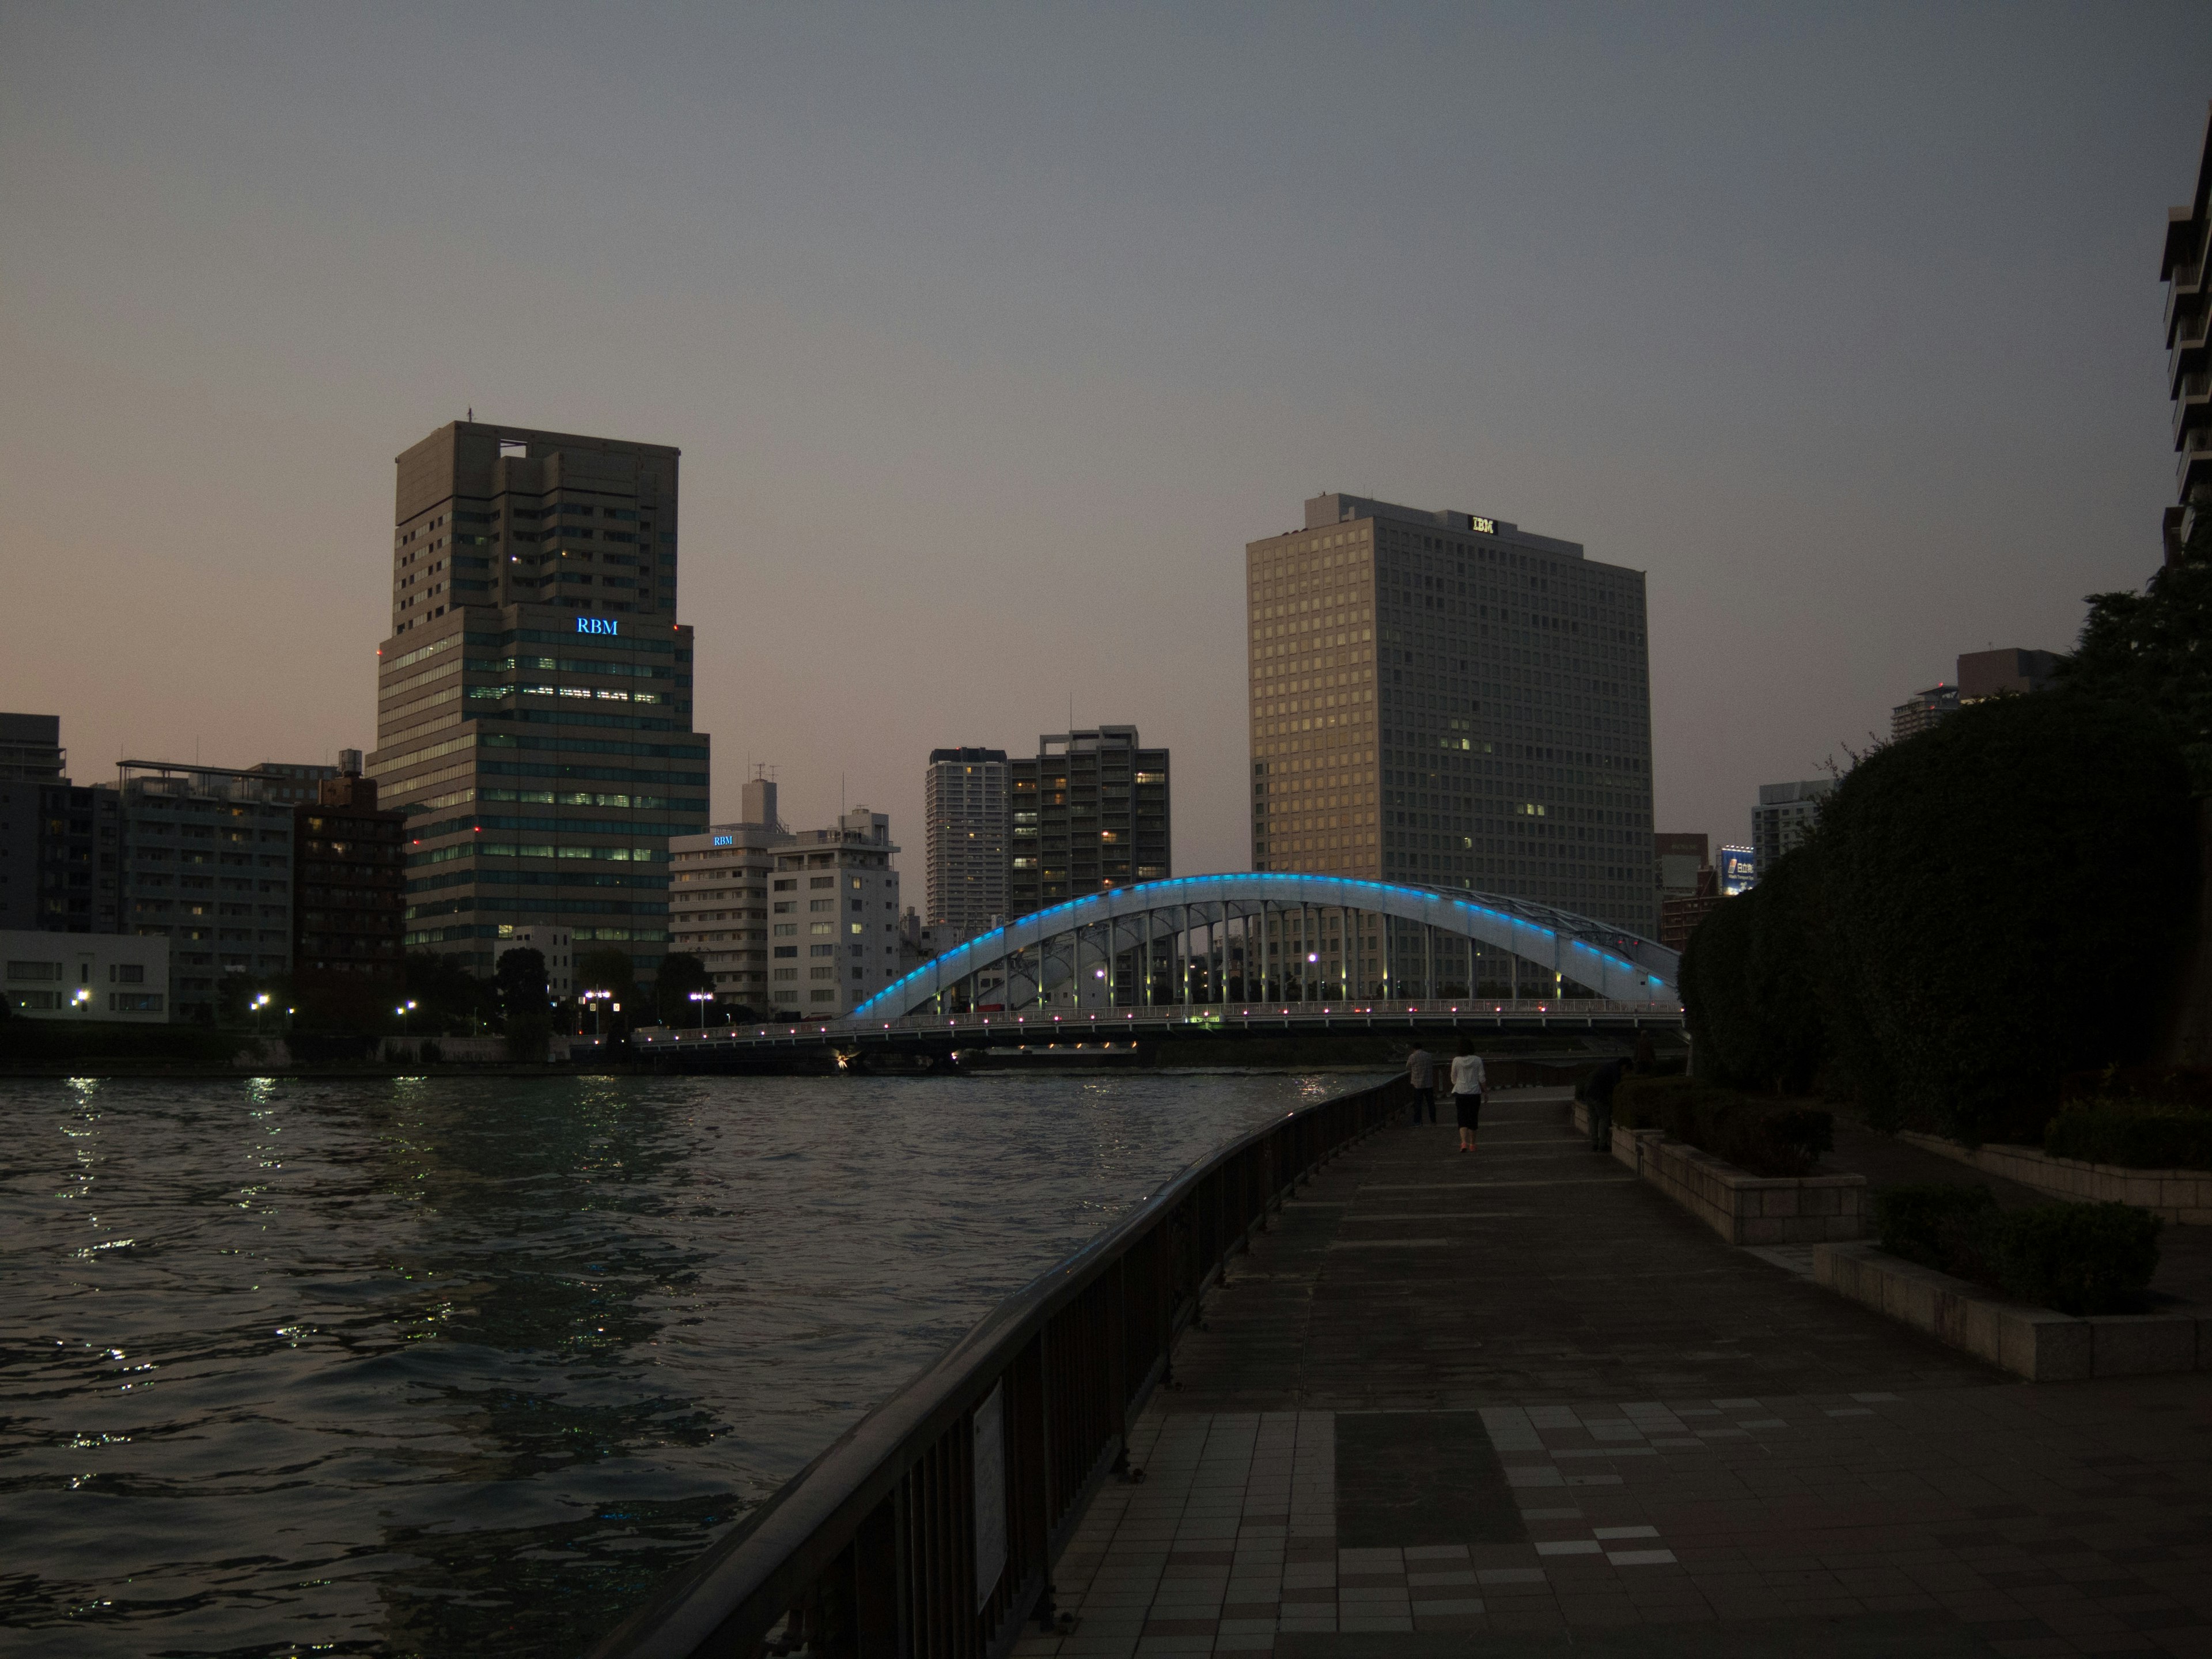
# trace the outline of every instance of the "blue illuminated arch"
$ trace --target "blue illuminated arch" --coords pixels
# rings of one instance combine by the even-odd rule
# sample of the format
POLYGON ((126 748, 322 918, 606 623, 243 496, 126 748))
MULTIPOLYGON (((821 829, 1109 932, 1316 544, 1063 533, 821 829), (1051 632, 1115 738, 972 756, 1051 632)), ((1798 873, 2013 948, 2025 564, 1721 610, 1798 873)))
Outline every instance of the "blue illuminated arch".
POLYGON ((1413 923, 1504 951, 1609 1000, 1679 1008, 1679 954, 1658 944, 1588 918, 1509 896, 1294 872, 1244 872, 1173 878, 1115 889, 1030 914, 932 959, 853 1010, 851 1021, 895 1019, 918 1013, 970 976, 1054 939, 1092 927, 1221 905, 1303 905, 1360 911, 1413 923))

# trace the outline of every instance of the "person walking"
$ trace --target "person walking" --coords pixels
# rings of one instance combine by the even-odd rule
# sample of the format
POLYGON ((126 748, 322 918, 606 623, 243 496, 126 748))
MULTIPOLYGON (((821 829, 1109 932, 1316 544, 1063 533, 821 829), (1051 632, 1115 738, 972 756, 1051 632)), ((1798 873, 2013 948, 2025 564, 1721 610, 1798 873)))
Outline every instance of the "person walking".
POLYGON ((1462 1038, 1450 1067, 1450 1085, 1454 1096, 1461 1152, 1474 1152, 1480 1114, 1486 1092, 1484 1062, 1474 1052, 1471 1041, 1462 1038))
POLYGON ((1602 1063, 1594 1070, 1583 1085, 1582 1095, 1588 1111, 1591 1151, 1598 1152, 1609 1152, 1615 1092, 1626 1068, 1625 1061, 1616 1059, 1602 1063))
POLYGON ((1435 1094, 1435 1060, 1417 1041, 1407 1058, 1407 1077, 1412 1091, 1410 1123, 1415 1127, 1422 1123, 1425 1108, 1429 1123, 1437 1121, 1435 1094))

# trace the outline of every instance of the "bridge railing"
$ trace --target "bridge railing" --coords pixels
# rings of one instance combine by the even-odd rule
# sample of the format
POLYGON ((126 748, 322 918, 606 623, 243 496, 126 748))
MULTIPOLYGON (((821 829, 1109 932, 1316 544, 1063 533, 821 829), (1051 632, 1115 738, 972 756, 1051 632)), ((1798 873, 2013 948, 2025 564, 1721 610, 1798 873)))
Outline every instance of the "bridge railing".
POLYGON ((1402 1110, 1409 1091, 1401 1079, 1291 1113, 1188 1167, 1125 1218, 997 1307, 955 1346, 842 1437, 729 1535, 684 1570, 595 1650, 595 1659, 756 1658, 779 1628, 778 1650, 802 1645, 820 1659, 996 1659, 1009 1650, 1026 1619, 1052 1621, 1051 1570, 1095 1487, 1125 1462, 1127 1429, 1155 1385, 1171 1376, 1172 1345, 1228 1260, 1316 1168, 1402 1110))
POLYGON ((1425 1021, 1506 1020, 1567 1024, 1585 1020, 1638 1018, 1679 1022, 1681 1012, 1676 1001, 1631 1002, 1585 997, 1543 999, 1452 999, 1168 1005, 1149 1006, 911 1015, 890 1019, 797 1020, 683 1029, 640 1028, 630 1034, 633 1046, 645 1050, 704 1042, 725 1043, 848 1038, 860 1042, 896 1033, 949 1033, 988 1038, 994 1044, 1109 1040, 1176 1029, 1257 1028, 1321 1021, 1401 1027, 1425 1021))

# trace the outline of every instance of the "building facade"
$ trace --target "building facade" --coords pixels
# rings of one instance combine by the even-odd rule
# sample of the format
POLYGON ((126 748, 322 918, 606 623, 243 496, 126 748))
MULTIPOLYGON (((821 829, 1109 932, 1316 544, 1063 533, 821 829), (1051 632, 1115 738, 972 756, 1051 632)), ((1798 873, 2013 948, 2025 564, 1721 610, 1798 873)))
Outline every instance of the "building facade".
POLYGON ((1816 824, 1820 802, 1835 788, 1833 778, 1763 785, 1759 787, 1758 805, 1753 809, 1751 843, 1756 872, 1762 876, 1771 869, 1776 860, 1809 836, 1816 824))
MULTIPOLYGON (((672 839, 671 926, 672 950, 698 955, 710 976, 719 1005, 763 1013, 794 1006, 775 1002, 770 995, 769 892, 778 849, 794 839, 778 817, 776 782, 757 776, 742 787, 740 822, 712 826, 701 834, 672 839)), ((785 965, 796 967, 799 959, 795 944, 785 965)), ((796 973, 781 983, 795 991, 799 985, 796 973)))
MULTIPOLYGON (((72 810, 58 715, 0 712, 0 929, 35 929, 52 926, 50 907, 58 902, 67 916, 67 878, 76 862, 67 855, 76 848, 56 845, 52 838, 66 834, 71 818, 91 815, 72 810), (64 878, 57 891, 51 878, 57 873, 64 878)), ((80 896, 88 915, 76 931, 114 931, 112 883, 109 896, 110 925, 101 929, 92 925, 92 864, 82 869, 85 890, 80 896)), ((87 860, 96 858, 89 845, 91 825, 87 824, 87 860)))
POLYGON ((840 1016, 887 987, 899 972, 899 873, 890 861, 899 850, 889 839, 888 816, 854 808, 830 829, 801 832, 772 851, 773 866, 769 878, 770 1011, 817 1018, 840 1016))
POLYGON ((2046 689, 2052 684, 2062 658, 2052 652, 2013 647, 1960 654, 1957 659, 1958 701, 1962 707, 2004 695, 2029 695, 2046 689))
POLYGON ((17 713, 0 713, 0 782, 58 782, 66 780, 66 754, 59 741, 59 716, 17 713))
POLYGON ((80 1019, 122 1024, 164 1024, 170 1018, 168 941, 156 935, 66 936, 43 931, 0 930, 0 988, 15 1012, 38 1018, 80 1019))
POLYGON ((1333 494, 1306 501, 1304 529, 1247 544, 1253 866, 1489 891, 1559 906, 1648 938, 1656 930, 1644 574, 1588 560, 1581 546, 1464 513, 1425 511, 1333 494))
POLYGON ((213 1019, 227 975, 262 978, 291 968, 294 811, 290 805, 266 799, 267 779, 258 772, 156 762, 125 761, 118 769, 123 931, 168 941, 169 1012, 176 1019, 213 1019))
MULTIPOLYGON (((302 997, 318 994, 364 1006, 380 1006, 404 985, 402 939, 405 903, 402 813, 379 807, 376 781, 355 770, 318 781, 316 802, 293 805, 294 867, 292 969, 295 991, 302 997)), ((289 795, 297 781, 277 777, 264 787, 289 795)), ((359 751, 348 751, 351 768, 359 768, 359 751)))
POLYGON ((564 1003, 574 998, 576 989, 574 943, 570 930, 556 925, 501 926, 494 948, 495 972, 498 959, 511 950, 535 950, 543 957, 549 1001, 564 1003))
POLYGON ((1170 877, 1173 874, 1170 755, 1165 748, 1145 748, 1135 726, 1115 726, 1040 736, 1038 756, 1009 762, 1009 818, 1006 915, 1009 919, 1103 890, 1170 877))
POLYGON ((925 777, 925 923, 981 931, 997 924, 1007 913, 1009 768, 1004 750, 963 747, 933 750, 925 777))
POLYGON ((398 458, 390 634, 380 653, 378 749, 369 760, 384 801, 408 817, 406 946, 453 953, 474 973, 491 973, 502 926, 562 925, 580 951, 611 945, 630 953, 638 976, 649 981, 668 945, 670 839, 702 832, 708 818, 709 738, 692 729, 693 634, 678 621, 678 459, 676 448, 469 422, 445 426, 398 458))
POLYGON ((2212 115, 2209 115, 2191 200, 2169 210, 2160 274, 2168 289, 2165 319, 2174 447, 2177 453, 2176 504, 2165 509, 2161 529, 2166 563, 2179 562, 2197 512, 2212 494, 2212 351, 2208 351, 2207 319, 2212 315, 2206 281, 2207 242, 2212 241, 2212 115))
POLYGON ((1958 686, 1940 684, 1918 692, 1893 708, 1891 741, 1900 742, 1933 727, 1958 710, 1960 702, 1958 686))

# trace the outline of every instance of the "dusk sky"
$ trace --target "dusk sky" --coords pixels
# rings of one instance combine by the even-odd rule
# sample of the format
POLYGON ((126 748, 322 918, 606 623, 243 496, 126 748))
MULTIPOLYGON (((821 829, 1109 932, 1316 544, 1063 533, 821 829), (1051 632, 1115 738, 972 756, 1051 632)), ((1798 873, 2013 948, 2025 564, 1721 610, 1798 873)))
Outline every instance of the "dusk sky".
POLYGON ((787 820, 821 824, 847 799, 888 811, 919 904, 921 767, 934 744, 1025 749, 1068 724, 1132 723, 1174 750, 1177 869, 1247 868, 1243 544, 1297 526, 1304 498, 1332 489, 1503 518, 1649 574, 1657 827, 1742 839, 1758 783, 1806 777, 1886 728, 1889 708, 1985 645, 2070 646, 2088 592, 2142 582, 2173 481, 2158 265, 2166 210, 2191 187, 2212 85, 2212 6, 1000 7, 122 6, 0 3, 0 466, 10 508, 0 708, 59 714, 76 779, 103 780, 119 755, 246 764, 374 748, 375 648, 386 632, 394 455, 471 406, 479 419, 681 447, 684 620, 697 629, 696 726, 714 735, 715 815, 733 817, 749 760, 778 767, 787 820))

